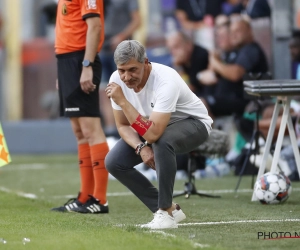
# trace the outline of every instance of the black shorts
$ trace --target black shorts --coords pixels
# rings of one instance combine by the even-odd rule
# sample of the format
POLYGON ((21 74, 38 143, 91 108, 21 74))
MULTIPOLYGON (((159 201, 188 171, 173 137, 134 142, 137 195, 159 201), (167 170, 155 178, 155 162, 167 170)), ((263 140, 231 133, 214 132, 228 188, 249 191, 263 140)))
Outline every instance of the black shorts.
POLYGON ((96 89, 92 92, 88 94, 84 93, 81 88, 80 84, 80 80, 82 69, 82 60, 83 62, 85 51, 78 51, 70 53, 57 55, 57 61, 58 83, 59 90, 60 108, 60 115, 67 117, 100 117, 99 102, 99 87, 101 79, 102 67, 100 59, 98 55, 95 58, 93 67, 93 82, 96 86, 96 89))

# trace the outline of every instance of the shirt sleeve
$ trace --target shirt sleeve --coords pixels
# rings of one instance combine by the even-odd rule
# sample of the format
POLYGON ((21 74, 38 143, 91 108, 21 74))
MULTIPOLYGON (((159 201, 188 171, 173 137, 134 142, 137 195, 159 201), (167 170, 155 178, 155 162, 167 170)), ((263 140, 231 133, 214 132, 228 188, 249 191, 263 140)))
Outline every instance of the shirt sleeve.
POLYGON ((240 49, 236 60, 235 63, 243 67, 247 72, 251 72, 255 66, 256 65, 259 63, 260 58, 259 54, 260 55, 258 48, 256 46, 249 44, 240 49))
MULTIPOLYGON (((118 110, 122 110, 122 108, 118 105, 111 99, 110 98, 111 104, 113 109, 118 110)), ((113 82, 117 83, 117 81, 116 72, 114 72, 111 76, 109 80, 109 83, 113 82)))
POLYGON ((104 0, 79 0, 79 1, 81 5, 81 14, 83 19, 90 17, 100 16, 101 14, 101 5, 103 4, 102 1, 104 0))
POLYGON ((111 99, 111 104, 113 109, 118 110, 122 110, 122 108, 118 105, 111 99))

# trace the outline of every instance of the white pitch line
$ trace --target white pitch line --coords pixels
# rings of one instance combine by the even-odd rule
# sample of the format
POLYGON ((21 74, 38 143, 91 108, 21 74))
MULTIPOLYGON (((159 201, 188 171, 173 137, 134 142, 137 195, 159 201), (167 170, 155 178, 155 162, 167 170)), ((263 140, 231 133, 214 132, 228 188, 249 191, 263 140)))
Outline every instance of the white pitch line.
MULTIPOLYGON (((150 233, 154 233, 159 234, 165 237, 177 238, 176 237, 176 235, 164 232, 165 231, 155 230, 151 230, 147 232, 150 233)), ((197 242, 195 243, 192 242, 192 244, 194 247, 195 248, 205 248, 210 247, 210 245, 198 243, 197 242)))
MULTIPOLYGON (((1 167, 1 171, 14 171, 37 170, 43 170, 49 168, 57 167, 61 167, 61 164, 53 163, 55 164, 39 163, 21 164, 15 164, 11 163, 11 164, 2 168, 1 167)), ((73 167, 74 165, 75 164, 68 163, 63 165, 65 166, 63 167, 73 167)))
MULTIPOLYGON (((112 196, 130 196, 134 194, 130 192, 116 192, 114 193, 107 193, 106 195, 111 197, 112 196)), ((74 195, 70 195, 71 194, 67 195, 53 196, 50 198, 56 199, 60 199, 62 198, 69 199, 73 198, 77 195, 72 194, 74 195)))
MULTIPOLYGON (((226 193, 235 193, 235 191, 233 190, 227 189, 223 190, 198 190, 199 192, 210 193, 221 193, 219 194, 226 193)), ((110 192, 112 193, 107 193, 108 198, 109 197, 127 196, 131 196, 134 194, 130 192, 110 192)), ((60 195, 50 197, 53 199, 70 199, 76 197, 76 196, 74 193, 73 195, 69 194, 70 195, 60 195)), ((250 189, 242 189, 237 192, 242 193, 251 193, 254 191, 250 189)), ((293 191, 300 191, 300 188, 293 188, 293 191)), ((174 194, 182 192, 180 191, 174 191, 174 194)), ((30 193, 29 196, 31 195, 30 193)), ((1 188, 0 190, 1 192, 1 188)), ((37 196, 36 197, 37 199, 37 196)))
POLYGON ((46 169, 49 165, 50 164, 39 163, 36 163, 32 164, 22 164, 14 165, 6 166, 8 167, 1 169, 4 171, 11 171, 28 170, 42 170, 46 169))
POLYGON ((18 195, 19 196, 31 199, 36 199, 38 198, 37 195, 29 193, 25 193, 20 191, 15 191, 8 189, 4 187, 0 187, 0 191, 7 193, 13 193, 18 195))
MULTIPOLYGON (((196 190, 201 193, 235 193, 235 190, 231 189, 217 190, 198 190, 200 189, 196 190)), ((253 190, 251 189, 241 189, 237 191, 239 192, 237 193, 244 193, 253 192, 253 190)), ((182 191, 177 190, 173 192, 175 193, 173 194, 178 194, 182 192, 182 191)))
MULTIPOLYGON (((227 193, 235 193, 235 190, 231 189, 225 189, 221 190, 197 190, 198 192, 203 193, 218 193, 222 194, 222 193, 226 194, 227 193)), ((253 189, 241 189, 236 191, 238 192, 236 193, 250 193, 248 192, 252 193, 253 191, 253 189)), ((177 194, 182 192, 183 191, 176 190, 175 192, 174 190, 174 194, 177 194)), ((300 191, 300 188, 293 188, 292 191, 300 191)))
MULTIPOLYGON (((178 226, 186 226, 205 225, 213 225, 230 224, 249 223, 259 223, 278 222, 300 222, 300 219, 278 219, 273 220, 269 219, 271 220, 247 220, 233 221, 229 221, 209 222, 205 222, 185 223, 179 223, 178 226)), ((37 199, 38 197, 37 195, 29 193, 25 193, 20 191, 14 191, 4 187, 0 187, 0 191, 8 193, 13 193, 18 195, 19 196, 32 199, 37 199)), ((125 195, 132 194, 129 192, 126 192, 122 193, 110 193, 114 196, 121 195, 127 194, 125 195)), ((200 245, 203 247, 207 247, 206 245, 199 244, 198 247, 201 247, 200 245)), ((72 198, 75 195, 71 195, 72 198)), ((62 196, 65 197, 67 196, 62 196)), ((172 235, 167 235, 170 236, 172 235)))
MULTIPOLYGON (((232 190, 198 190, 199 192, 208 193, 233 193, 236 191, 232 190)), ((114 192, 112 193, 107 193, 107 196, 131 196, 134 194, 130 192, 114 192)), ((67 195, 54 196, 51 198, 58 199, 64 198, 67 199, 74 198, 74 195, 69 195, 71 194, 67 195)), ((250 193, 254 191, 250 189, 243 189, 238 192, 250 193)), ((181 192, 183 192, 178 190, 173 192, 175 193, 173 194, 177 194, 181 192)))
MULTIPOLYGON (((37 199, 38 197, 37 195, 29 193, 25 193, 20 191, 14 191, 0 186, 0 191, 2 191, 8 193, 14 193, 20 196, 29 198, 33 199, 37 199)), ((225 193, 223 194, 235 193, 235 190, 227 189, 223 189, 225 190, 198 190, 198 192, 207 193, 213 193, 220 194, 225 193)), ((111 197, 126 196, 131 196, 134 194, 130 192, 110 192, 112 193, 107 193, 107 196, 111 197)), ((72 195, 68 194, 70 195, 63 195, 53 196, 50 198, 57 199, 68 199, 76 197, 76 195, 72 195)), ((251 193, 254 191, 251 189, 242 189, 238 190, 238 193, 251 193)), ((177 194, 183 191, 176 190, 175 192, 174 190, 174 194, 177 194)), ((293 191, 300 191, 300 188, 293 188, 293 191)))
MULTIPOLYGON (((300 219, 269 219, 265 220, 246 220, 228 221, 210 222, 203 222, 185 223, 178 223, 178 226, 190 226, 207 225, 215 225, 230 224, 234 224, 251 223, 261 223, 278 222, 300 222, 300 219)), ((138 224, 135 226, 140 226, 143 224, 138 224)))
POLYGON ((195 243, 193 244, 196 249, 196 247, 205 248, 210 247, 210 245, 206 244, 195 243))
MULTIPOLYGON (((236 191, 232 190, 198 190, 199 192, 214 193, 233 193, 236 191)), ((130 196, 134 194, 130 192, 115 192, 113 193, 107 193, 107 196, 130 196)), ((63 195, 59 196, 54 196, 51 198, 57 199, 66 198, 66 199, 75 197, 73 196, 75 195, 63 195)), ((242 189, 237 192, 250 193, 251 193, 254 191, 250 189, 242 189)), ((178 191, 174 191, 174 194, 177 194, 181 192, 182 191, 176 190, 178 191)), ((297 191, 296 187, 293 191, 297 191)), ((300 188, 298 188, 298 192, 300 189, 300 188)))
MULTIPOLYGON (((134 194, 130 192, 110 192, 112 193, 107 193, 107 196, 110 197, 127 196, 131 196, 134 194)), ((234 190, 203 190, 201 191, 198 192, 215 193, 234 193, 234 190)), ((67 195, 61 195, 53 196, 50 198, 57 199, 70 199, 76 197, 76 195, 74 194, 69 194, 67 195)), ((250 189, 243 189, 238 192, 250 193, 253 191, 250 189)), ((179 191, 174 191, 174 194, 182 192, 178 190, 179 191)), ((294 188, 293 191, 295 190, 294 188)))
POLYGON ((228 221, 210 222, 205 222, 187 223, 179 223, 178 226, 185 226, 202 225, 213 225, 230 224, 248 223, 260 223, 277 222, 300 222, 300 219, 278 219, 273 220, 269 219, 271 220, 248 220, 232 221, 228 221))
POLYGON ((151 230, 147 232, 152 233, 160 234, 166 237, 170 237, 175 238, 176 236, 177 235, 167 233, 163 231, 155 230, 151 230))

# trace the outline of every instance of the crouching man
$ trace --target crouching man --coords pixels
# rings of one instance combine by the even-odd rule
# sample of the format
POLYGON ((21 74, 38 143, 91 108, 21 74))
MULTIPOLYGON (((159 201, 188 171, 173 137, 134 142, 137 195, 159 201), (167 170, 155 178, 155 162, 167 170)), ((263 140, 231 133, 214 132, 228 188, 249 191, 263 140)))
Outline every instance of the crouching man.
POLYGON ((208 115, 207 109, 201 101, 189 88, 176 71, 169 67, 156 63, 150 63, 146 55, 145 48, 136 40, 126 40, 119 44, 114 53, 114 60, 118 69, 112 75, 105 91, 111 101, 117 128, 121 138, 107 155, 105 162, 107 170, 138 197, 154 214, 154 219, 149 223, 141 226, 153 229, 178 228, 177 223, 187 218, 178 205, 172 202, 174 183, 176 171, 176 154, 192 151, 207 139, 211 130, 212 119, 208 115), (158 189, 145 177, 133 167, 143 162, 157 172, 158 189))

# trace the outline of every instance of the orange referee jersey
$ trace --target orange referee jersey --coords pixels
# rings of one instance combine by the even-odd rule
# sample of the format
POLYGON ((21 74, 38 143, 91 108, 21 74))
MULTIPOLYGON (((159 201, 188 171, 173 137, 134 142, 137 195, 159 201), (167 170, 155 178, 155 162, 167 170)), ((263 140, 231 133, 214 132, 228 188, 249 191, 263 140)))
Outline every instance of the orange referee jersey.
POLYGON ((76 51, 85 50, 86 45, 86 41, 87 25, 84 19, 91 17, 100 17, 101 21, 101 30, 100 41, 98 47, 98 53, 102 46, 104 39, 104 21, 103 0, 59 0, 57 8, 56 30, 55 49, 55 54, 61 54, 68 53, 76 51))

